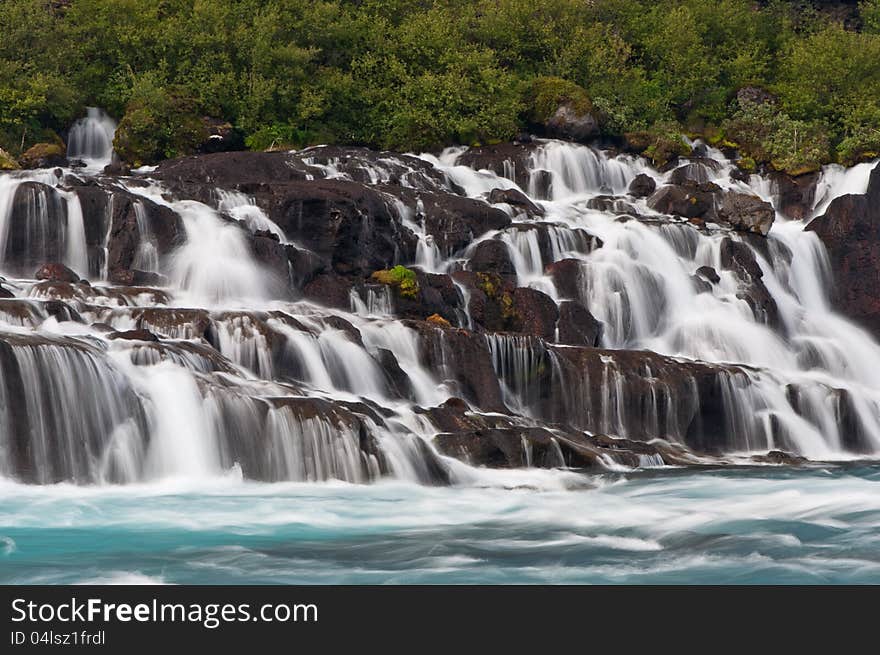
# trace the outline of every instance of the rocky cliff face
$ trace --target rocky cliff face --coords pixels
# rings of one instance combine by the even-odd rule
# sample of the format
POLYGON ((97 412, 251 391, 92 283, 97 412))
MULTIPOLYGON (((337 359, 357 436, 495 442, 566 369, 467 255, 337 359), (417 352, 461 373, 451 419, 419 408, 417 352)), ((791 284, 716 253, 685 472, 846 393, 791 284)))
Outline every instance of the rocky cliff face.
POLYGON ((832 298, 835 305, 843 313, 859 323, 876 335, 880 336, 880 232, 880 166, 874 168, 865 195, 847 194, 833 200, 823 215, 812 220, 806 228, 818 235, 827 249, 834 281, 832 298))

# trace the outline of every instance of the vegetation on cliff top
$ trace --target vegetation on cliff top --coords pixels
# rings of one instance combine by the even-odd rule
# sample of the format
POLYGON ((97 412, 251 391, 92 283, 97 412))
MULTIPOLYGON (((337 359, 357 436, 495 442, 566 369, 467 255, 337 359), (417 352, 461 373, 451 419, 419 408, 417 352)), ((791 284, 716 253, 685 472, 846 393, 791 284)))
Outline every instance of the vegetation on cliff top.
POLYGON ((794 172, 833 160, 852 162, 880 151, 880 0, 863 0, 860 4, 735 0, 434 0, 114 0, 4 0, 0 8, 0 147, 16 156, 35 143, 54 140, 89 105, 101 106, 122 120, 124 140, 116 146, 132 161, 152 160, 189 152, 204 134, 204 116, 230 122, 254 149, 328 142, 418 151, 454 143, 501 142, 552 111, 551 103, 562 98, 595 114, 606 139, 632 135, 662 161, 680 147, 667 136, 677 130, 742 146, 749 159, 794 172), (745 87, 764 89, 772 99, 767 103, 740 103, 736 92, 745 87))

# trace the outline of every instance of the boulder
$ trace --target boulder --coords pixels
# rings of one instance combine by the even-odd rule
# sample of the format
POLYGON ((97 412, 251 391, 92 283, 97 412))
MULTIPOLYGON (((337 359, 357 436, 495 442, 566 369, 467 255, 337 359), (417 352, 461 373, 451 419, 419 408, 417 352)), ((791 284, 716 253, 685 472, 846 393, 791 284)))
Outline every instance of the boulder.
POLYGON ((516 273, 515 268, 511 260, 507 244, 498 239, 489 239, 479 242, 467 264, 469 270, 484 273, 494 273, 502 277, 514 277, 516 273))
POLYGON ((526 142, 505 143, 469 148, 458 158, 457 163, 478 170, 489 170, 497 175, 511 180, 524 189, 528 188, 530 180, 529 170, 531 166, 530 161, 533 154, 541 145, 530 141, 526 142))
POLYGON ((533 101, 530 118, 534 126, 545 135, 554 138, 577 141, 587 141, 599 133, 599 123, 592 103, 585 89, 570 81, 556 77, 538 77, 533 80, 529 94, 533 101))
POLYGON ((656 189, 656 182, 654 178, 644 173, 639 173, 631 182, 628 190, 629 194, 637 198, 647 197, 654 193, 656 189))
POLYGON ((136 330, 119 331, 115 331, 108 334, 106 338, 113 340, 128 340, 152 342, 158 342, 159 338, 153 333, 144 329, 134 329, 136 330))
POLYGON ((797 220, 803 220, 810 217, 816 198, 817 183, 820 176, 819 172, 809 173, 795 177, 783 172, 774 171, 769 174, 777 208, 786 217, 797 220))
POLYGON ((494 369, 486 340, 483 336, 467 330, 441 328, 422 321, 406 321, 405 324, 415 330, 419 336, 420 352, 420 360, 442 380, 446 379, 457 388, 457 394, 486 411, 505 411, 500 385, 494 369))
POLYGON ((544 216, 544 210, 533 202, 523 193, 516 189, 500 189, 496 188, 491 191, 488 196, 488 201, 493 204, 505 203, 532 216, 544 216))
POLYGON ((545 267, 545 273, 551 276, 558 293, 561 297, 569 299, 577 299, 581 297, 582 273, 582 268, 584 264, 581 260, 569 258, 551 263, 545 267))
POLYGON ((594 317, 579 301, 562 301, 559 306, 559 317, 557 327, 557 341, 562 344, 575 346, 596 347, 600 345, 604 325, 594 317))
POLYGON ((694 186, 696 187, 710 183, 714 173, 719 167, 715 161, 710 159, 706 159, 699 161, 692 161, 674 169, 670 175, 668 183, 672 184, 686 186, 694 186))
POLYGON ((303 287, 303 293, 306 298, 322 305, 348 311, 351 307, 350 295, 352 286, 351 280, 331 271, 317 276, 303 287))
POLYGON ((165 276, 158 273, 139 270, 137 269, 128 269, 114 268, 110 273, 109 278, 112 283, 118 285, 131 287, 152 286, 166 286, 170 283, 165 276))
POLYGON ((65 258, 66 252, 65 236, 67 220, 67 204, 54 187, 33 181, 19 183, 15 189, 10 208, 6 217, 6 227, 5 252, 0 254, 5 270, 27 275, 45 262, 59 261, 65 258))
POLYGON ((592 111, 585 111, 578 108, 571 103, 565 102, 559 106, 547 120, 544 125, 546 133, 550 136, 557 138, 578 141, 586 141, 598 134, 599 128, 598 120, 592 111))
POLYGON ((80 280, 79 276, 69 268, 63 264, 56 262, 43 264, 34 274, 35 279, 56 282, 76 283, 80 280))
POLYGON ((555 340, 556 325, 559 318, 559 314, 555 301, 542 292, 531 288, 522 287, 516 289, 513 294, 513 308, 514 316, 513 325, 514 331, 530 335, 537 336, 549 341, 555 340))
POLYGON ((734 272, 741 282, 741 290, 738 297, 748 303, 757 320, 777 329, 781 327, 780 317, 776 303, 763 281, 763 273, 755 257, 753 250, 744 243, 725 237, 720 246, 721 265, 724 269, 734 272))
POLYGON ((484 202, 447 193, 435 193, 423 192, 418 194, 423 212, 421 217, 426 233, 432 236, 441 254, 445 256, 450 256, 466 248, 473 240, 490 231, 503 229, 511 224, 511 219, 505 212, 484 202))
POLYGON ((696 270, 696 274, 708 282, 712 284, 716 284, 720 282, 720 277, 717 272, 713 267, 709 266, 701 266, 696 270))
POLYGON ((19 162, 24 169, 49 168, 61 166, 66 166, 66 149, 64 145, 60 143, 38 143, 30 148, 19 157, 19 162))
POLYGON ((720 221, 728 224, 736 230, 750 232, 764 236, 768 234, 775 218, 775 212, 772 205, 764 201, 756 195, 748 194, 735 191, 728 191, 722 194, 716 210, 717 217, 720 221))
POLYGON ((713 209, 714 201, 712 194, 708 192, 676 185, 664 185, 648 198, 648 206, 661 213, 676 215, 686 218, 699 218, 704 216, 713 209))

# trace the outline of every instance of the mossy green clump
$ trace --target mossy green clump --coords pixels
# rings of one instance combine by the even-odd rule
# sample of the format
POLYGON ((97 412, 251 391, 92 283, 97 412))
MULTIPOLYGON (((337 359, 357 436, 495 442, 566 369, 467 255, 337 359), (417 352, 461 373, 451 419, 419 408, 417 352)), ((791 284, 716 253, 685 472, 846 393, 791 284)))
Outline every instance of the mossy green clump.
POLYGON ((415 300, 418 296, 420 289, 415 272, 401 265, 397 265, 390 269, 375 271, 370 278, 379 283, 394 287, 400 296, 404 298, 415 300))
POLYGON ((539 77, 534 80, 528 88, 528 94, 527 105, 531 105, 530 118, 534 123, 544 123, 551 118, 561 105, 567 105, 578 115, 583 115, 589 113, 593 110, 593 104, 586 90, 577 84, 558 77, 539 77))
POLYGON ((520 316, 516 309, 514 300, 510 293, 504 292, 499 299, 499 303, 501 308, 501 316, 504 321, 509 324, 514 323, 519 320, 520 316))
POLYGON ((684 157, 690 155, 692 151, 689 145, 685 142, 679 126, 673 122, 666 122, 656 124, 647 130, 626 133, 625 138, 630 149, 640 153, 651 161, 656 167, 660 168, 679 157, 684 157))
POLYGON ((752 157, 745 156, 738 159, 736 163, 738 168, 742 171, 746 173, 752 173, 756 172, 757 168, 757 164, 752 157))
POLYGON ((494 298, 497 290, 498 279, 496 281, 497 276, 492 274, 480 272, 476 274, 477 284, 478 288, 484 292, 488 298, 494 298))

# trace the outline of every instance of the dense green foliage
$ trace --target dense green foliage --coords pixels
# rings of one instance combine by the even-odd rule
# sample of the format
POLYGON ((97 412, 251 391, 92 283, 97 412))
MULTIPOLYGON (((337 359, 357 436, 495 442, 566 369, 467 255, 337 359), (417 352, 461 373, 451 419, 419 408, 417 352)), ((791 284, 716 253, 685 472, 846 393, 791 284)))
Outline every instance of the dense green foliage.
POLYGON ((231 122, 254 149, 327 142, 416 150, 451 144, 501 141, 547 114, 554 99, 563 97, 595 112, 606 138, 629 134, 663 161, 680 146, 670 133, 710 134, 745 145, 751 159, 798 171, 832 159, 851 161, 880 152, 880 0, 866 0, 841 13, 800 2, 737 0, 228 0, 2 0, 0 8, 0 147, 16 155, 37 141, 51 141, 88 105, 100 106, 122 120, 124 139, 116 146, 131 160, 147 161, 188 152, 204 137, 203 116, 231 122), (767 107, 741 106, 735 94, 744 86, 761 86, 779 99, 767 107))

